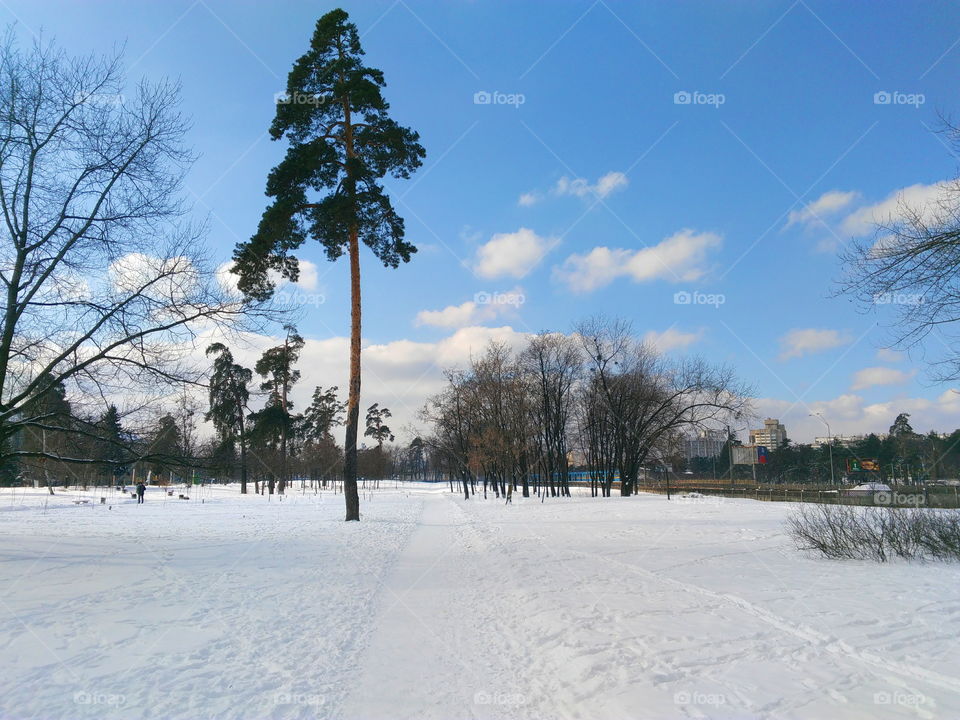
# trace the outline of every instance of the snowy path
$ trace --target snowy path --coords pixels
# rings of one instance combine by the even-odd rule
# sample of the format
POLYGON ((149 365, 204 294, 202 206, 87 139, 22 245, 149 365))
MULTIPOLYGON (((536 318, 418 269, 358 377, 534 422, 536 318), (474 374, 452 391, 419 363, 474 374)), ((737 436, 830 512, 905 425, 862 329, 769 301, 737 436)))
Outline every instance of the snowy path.
POLYGON ((806 718, 960 718, 960 568, 954 565, 826 561, 796 552, 781 531, 790 505, 742 501, 668 502, 660 496, 536 501, 516 497, 512 506, 476 498, 466 501, 435 487, 381 492, 364 502, 362 524, 341 523, 341 497, 292 496, 283 503, 213 494, 206 504, 155 502, 105 508, 65 506, 39 512, 27 502, 0 514, 0 718, 268 718, 393 719, 806 718))
POLYGON ((530 682, 519 673, 514 661, 522 660, 525 672, 533 670, 516 634, 523 620, 511 599, 523 589, 505 574, 505 560, 488 527, 479 526, 455 502, 449 493, 442 493, 428 499, 419 527, 388 578, 372 640, 362 660, 363 671, 345 708, 344 717, 389 718, 513 717, 526 700, 523 693, 530 682))
POLYGON ((956 639, 960 610, 956 567, 827 563, 795 554, 778 530, 717 526, 716 520, 737 520, 737 510, 764 513, 783 509, 756 503, 675 503, 673 516, 645 517, 639 526, 637 508, 664 510, 661 498, 643 497, 618 506, 617 500, 538 503, 521 499, 512 507, 440 496, 428 500, 420 526, 388 578, 377 625, 344 716, 372 718, 642 717, 777 718, 812 717, 960 717, 960 644, 956 639), (672 563, 668 557, 681 551, 688 559, 672 563), (893 588, 885 576, 908 584, 893 588))

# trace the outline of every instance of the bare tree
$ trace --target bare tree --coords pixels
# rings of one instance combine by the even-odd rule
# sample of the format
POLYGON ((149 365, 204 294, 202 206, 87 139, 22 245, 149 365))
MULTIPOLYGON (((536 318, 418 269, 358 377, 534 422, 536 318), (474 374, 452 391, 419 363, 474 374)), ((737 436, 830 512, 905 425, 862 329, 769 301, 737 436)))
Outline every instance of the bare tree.
POLYGON ((577 331, 586 353, 591 359, 590 371, 594 374, 592 403, 612 437, 603 441, 619 472, 621 495, 631 495, 635 491, 641 469, 653 451, 678 430, 722 423, 727 417, 744 415, 749 409, 750 388, 738 380, 732 368, 712 365, 697 357, 674 360, 664 356, 651 346, 632 339, 627 323, 594 318, 579 325, 577 331))
MULTIPOLYGON (((960 336, 956 324, 960 317, 960 204, 960 177, 939 185, 937 195, 922 205, 911 205, 901 200, 897 211, 888 218, 879 218, 873 236, 867 239, 855 239, 841 255, 845 267, 839 291, 854 297, 864 309, 874 311, 882 308, 893 313, 890 346, 905 350, 915 347, 931 333, 941 340, 947 351, 945 355, 933 349, 929 357, 932 373, 937 380, 950 381, 960 378, 960 336)), ((945 120, 944 131, 953 144, 960 147, 960 128, 945 120)))
MULTIPOLYGON (((532 427, 535 438, 540 475, 554 488, 553 482, 556 477, 560 494, 569 496, 568 438, 576 399, 573 390, 580 376, 583 365, 583 355, 575 340, 565 335, 553 333, 542 333, 532 338, 520 357, 522 366, 529 378, 534 420, 532 427)), ((525 497, 530 495, 525 476, 522 493, 525 497)))
POLYGON ((519 482, 527 495, 531 478, 540 495, 569 495, 569 448, 578 442, 593 479, 593 493, 608 496, 618 473, 622 496, 634 494, 644 462, 671 457, 680 431, 720 424, 728 417, 748 412, 750 389, 738 381, 731 368, 713 366, 698 358, 669 359, 633 337, 628 323, 597 318, 581 323, 574 337, 546 333, 534 336, 516 357, 503 344, 491 343, 484 354, 463 371, 447 372, 448 387, 429 401, 422 418, 433 424, 435 434, 426 441, 434 456, 462 481, 465 498, 476 476, 482 479, 484 494, 490 486, 498 496, 519 482))
MULTIPOLYGON (((6 441, 19 433, 65 431, 55 416, 33 411, 44 404, 30 402, 62 384, 75 412, 93 404, 105 411, 111 398, 135 388, 144 393, 162 393, 195 376, 189 357, 195 332, 238 319, 254 306, 233 301, 197 249, 201 231, 182 222, 186 209, 179 200, 182 176, 192 159, 182 142, 187 125, 177 111, 178 89, 169 83, 141 84, 125 95, 119 58, 70 58, 51 44, 36 44, 22 51, 10 31, 0 44, 0 210, 6 238, 0 248, 0 445, 8 455, 59 458, 48 449, 16 449, 6 441)), ((70 462, 96 462, 94 458, 70 457, 70 462)), ((85 434, 84 426, 75 423, 69 431, 85 434)))

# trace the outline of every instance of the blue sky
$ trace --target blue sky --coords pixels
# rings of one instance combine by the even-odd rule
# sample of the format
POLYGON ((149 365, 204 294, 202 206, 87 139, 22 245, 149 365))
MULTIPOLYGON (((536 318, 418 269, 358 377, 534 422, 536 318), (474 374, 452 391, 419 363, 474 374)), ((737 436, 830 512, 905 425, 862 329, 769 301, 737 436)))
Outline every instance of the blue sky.
MULTIPOLYGON (((439 366, 463 361, 487 339, 546 329, 568 331, 577 319, 599 312, 623 316, 669 352, 693 352, 734 364, 757 389, 759 414, 782 417, 792 438, 807 441, 824 429, 809 413, 824 412, 835 433, 885 429, 901 409, 913 412, 917 430, 955 428, 960 405, 946 386, 929 384, 918 356, 882 352, 884 314, 864 314, 833 292, 840 269, 837 250, 895 209, 898 192, 923 205, 956 170, 957 161, 937 134, 938 112, 959 115, 960 9, 952 3, 775 1, 658 3, 387 1, 341 3, 359 27, 370 64, 385 70, 393 117, 420 132, 429 157, 412 181, 388 183, 419 254, 399 270, 380 269, 368 253, 364 262, 365 341, 369 346, 364 400, 394 406, 402 424, 411 421, 424 396, 439 387, 439 366)), ((201 154, 187 181, 198 217, 209 217, 211 253, 225 263, 235 243, 250 237, 265 204, 264 179, 285 148, 265 135, 291 63, 306 49, 316 18, 336 5, 296 2, 48 2, 7 0, 0 8, 25 40, 42 30, 71 52, 105 51, 122 44, 129 78, 180 78, 185 111, 194 121, 188 142, 201 154)), ((312 246, 299 255, 316 266, 288 296, 307 305, 298 326, 309 339, 304 385, 343 383, 349 300, 346 262, 330 263, 312 246)))

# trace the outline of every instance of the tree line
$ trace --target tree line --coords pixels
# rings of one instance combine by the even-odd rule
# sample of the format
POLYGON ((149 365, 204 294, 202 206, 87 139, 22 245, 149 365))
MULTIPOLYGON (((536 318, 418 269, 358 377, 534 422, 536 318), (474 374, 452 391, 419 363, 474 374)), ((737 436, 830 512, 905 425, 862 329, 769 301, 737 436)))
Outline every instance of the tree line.
MULTIPOLYGON (((340 400, 337 386, 315 388, 308 406, 300 413, 289 396, 302 375, 296 365, 305 342, 292 325, 287 325, 283 343, 264 351, 251 369, 241 366, 224 343, 209 344, 205 353, 211 360, 205 412, 195 398, 184 391, 175 406, 162 411, 151 420, 134 422, 128 428, 115 404, 98 417, 85 417, 71 406, 64 384, 56 384, 25 409, 50 425, 48 429, 24 429, 10 439, 20 455, 7 458, 0 480, 38 481, 52 491, 55 485, 105 485, 125 481, 136 468, 141 479, 163 482, 201 479, 238 480, 245 495, 251 478, 256 493, 283 493, 294 476, 323 487, 342 478, 344 455, 332 432, 343 424, 346 403, 340 400), (200 416, 212 424, 214 435, 199 441, 196 427, 200 416), (69 460, 74 456, 92 461, 79 465, 69 460)), ((381 479, 398 469, 408 475, 413 467, 418 477, 424 472, 422 442, 417 438, 405 454, 388 445, 396 439, 388 423, 392 411, 376 402, 366 409, 364 435, 372 445, 360 447, 358 467, 362 476, 381 479)))
POLYGON ((572 334, 542 333, 533 336, 517 351, 494 341, 465 368, 447 370, 445 390, 430 399, 421 415, 432 425, 432 435, 427 439, 433 462, 456 482, 466 499, 473 493, 491 491, 498 497, 515 487, 526 497, 532 493, 554 496, 569 495, 572 469, 585 471, 593 495, 610 496, 617 478, 621 496, 635 493, 645 465, 661 461, 675 453, 686 433, 740 418, 749 412, 752 391, 729 366, 711 364, 699 357, 670 358, 636 337, 626 321, 594 317, 578 324, 572 334))
MULTIPOLYGON (((263 352, 252 370, 237 363, 230 349, 222 343, 211 344, 206 351, 213 361, 208 394, 209 408, 205 416, 216 430, 215 446, 210 454, 212 469, 221 477, 238 477, 242 493, 247 493, 248 479, 253 476, 255 492, 283 493, 292 475, 318 482, 322 487, 332 480, 342 478, 344 470, 344 450, 334 441, 333 430, 344 423, 347 404, 338 398, 338 387, 315 387, 309 404, 302 413, 296 413, 290 394, 302 375, 296 366, 305 343, 293 325, 286 325, 283 343, 263 352), (250 410, 251 385, 255 373, 260 379, 257 388, 265 400, 260 410, 250 410)), ((394 440, 395 436, 386 421, 392 416, 390 410, 375 403, 366 410, 364 436, 376 443, 374 448, 361 448, 359 467, 363 474, 378 478, 384 475, 389 465, 385 444, 394 440)))
MULTIPOLYGON (((834 439, 832 448, 828 445, 797 444, 787 439, 779 447, 770 449, 767 463, 756 467, 758 481, 776 483, 809 483, 824 484, 847 477, 848 482, 873 481, 901 484, 922 484, 960 477, 960 428, 947 435, 935 432, 917 433, 911 426, 908 413, 899 413, 885 435, 872 433, 851 442, 834 439), (874 461, 879 468, 875 471, 850 470, 865 461, 874 461)), ((711 468, 711 458, 694 458, 682 468, 708 476, 713 469, 722 477, 729 472, 727 446, 716 459, 716 467, 711 468)), ((741 466, 736 469, 741 476, 749 476, 749 467, 741 466)))

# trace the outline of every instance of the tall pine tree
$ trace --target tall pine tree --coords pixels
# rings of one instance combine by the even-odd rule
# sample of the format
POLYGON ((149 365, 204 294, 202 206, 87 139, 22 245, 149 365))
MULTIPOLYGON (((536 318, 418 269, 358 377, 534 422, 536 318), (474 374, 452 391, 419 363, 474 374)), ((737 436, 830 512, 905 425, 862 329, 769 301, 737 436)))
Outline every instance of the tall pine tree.
POLYGON ((351 319, 350 372, 345 443, 344 486, 347 520, 359 520, 359 497, 357 489, 357 439, 359 426, 361 326, 360 242, 368 246, 385 266, 394 267, 409 260, 416 247, 404 240, 404 225, 379 181, 387 175, 407 179, 426 155, 417 133, 391 120, 381 90, 385 85, 383 72, 365 65, 357 28, 339 8, 319 18, 307 53, 297 60, 288 77, 286 95, 278 104, 270 132, 273 139, 286 138, 290 145, 284 160, 269 173, 266 193, 273 201, 264 213, 255 236, 236 248, 234 268, 242 291, 255 298, 267 298, 273 290, 268 271, 273 270, 290 279, 298 278, 297 258, 289 254, 310 238, 320 243, 331 261, 348 252, 351 277, 351 319))

